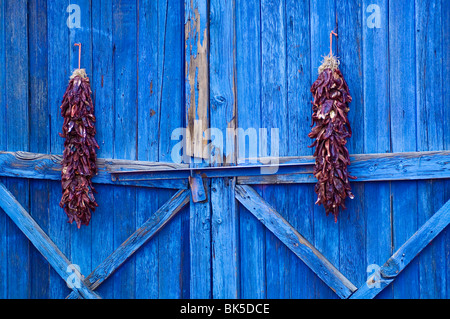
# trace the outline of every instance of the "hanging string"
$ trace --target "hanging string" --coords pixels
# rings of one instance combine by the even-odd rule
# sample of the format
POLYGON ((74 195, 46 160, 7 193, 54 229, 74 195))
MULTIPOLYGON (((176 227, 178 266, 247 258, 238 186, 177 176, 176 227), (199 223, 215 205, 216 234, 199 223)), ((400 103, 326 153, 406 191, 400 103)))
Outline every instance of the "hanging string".
POLYGON ((330 33, 330 56, 334 55, 332 53, 332 45, 333 35, 337 37, 338 36, 337 33, 333 32, 335 31, 333 29, 330 33))
POLYGON ((81 43, 75 43, 74 46, 78 46, 79 48, 78 64, 78 69, 81 69, 81 45, 82 47, 81 43))

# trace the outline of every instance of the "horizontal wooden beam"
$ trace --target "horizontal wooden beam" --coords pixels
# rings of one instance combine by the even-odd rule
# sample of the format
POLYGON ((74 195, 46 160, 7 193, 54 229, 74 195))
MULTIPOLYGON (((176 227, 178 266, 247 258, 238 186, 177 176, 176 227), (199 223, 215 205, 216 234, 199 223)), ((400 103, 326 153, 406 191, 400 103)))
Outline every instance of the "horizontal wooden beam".
MULTIPOLYGON (((387 153, 379 154, 370 154, 352 155, 349 170, 350 174, 358 178, 351 182, 384 181, 409 180, 443 179, 450 178, 450 151, 438 151, 434 152, 387 153)), ((242 176, 238 177, 238 184, 285 184, 316 183, 317 179, 313 176, 314 164, 314 159, 311 155, 304 157, 284 157, 279 159, 279 166, 292 167, 291 172, 286 172, 286 170, 280 170, 277 174, 253 176, 242 176)), ((262 158, 259 163, 273 163, 278 159, 270 158, 262 158)))
MULTIPOLYGON (((61 164, 62 157, 58 155, 53 155, 23 152, 0 152, 0 176, 7 177, 13 177, 34 179, 61 180, 61 164)), ((129 171, 149 170, 149 169, 157 171, 162 170, 176 170, 185 168, 188 165, 182 164, 164 163, 110 159, 97 159, 98 175, 91 180, 95 183, 114 185, 136 186, 147 187, 175 189, 188 189, 188 181, 184 179, 178 179, 166 180, 158 179, 141 182, 113 180, 110 171, 120 171, 124 170, 129 171)))
POLYGON ((450 199, 446 204, 433 215, 418 231, 399 248, 379 270, 369 277, 367 281, 349 298, 353 299, 372 299, 391 283, 410 262, 440 233, 450 224, 450 199))
POLYGON ((84 284, 82 275, 74 268, 69 268, 73 271, 70 273, 67 272, 68 267, 72 264, 34 220, 2 183, 0 183, 0 206, 11 219, 24 234, 55 270, 61 278, 65 281, 73 274, 78 277, 79 285, 75 285, 76 287, 72 288, 75 294, 79 295, 86 299, 100 299, 99 295, 93 292, 84 284))
MULTIPOLYGON (((131 256, 141 247, 156 234, 190 201, 190 190, 180 190, 168 201, 162 206, 137 230, 120 246, 106 259, 85 279, 85 283, 90 289, 94 290, 100 285, 112 274, 131 256)), ((81 296, 74 291, 66 298, 71 299, 77 299, 81 296)))
MULTIPOLYGON (((310 156, 296 157, 262 158, 258 161, 244 160, 237 166, 190 168, 188 164, 181 164, 105 159, 98 159, 99 174, 92 180, 96 183, 149 187, 180 189, 188 189, 188 178, 196 174, 206 178, 237 177, 237 183, 245 185, 260 184, 289 184, 314 183, 318 180, 313 176, 314 164, 314 158, 310 156)), ((428 152, 368 154, 352 155, 349 170, 357 179, 351 182, 443 179, 450 178, 450 151, 435 151, 428 152)), ((42 179, 60 180, 61 156, 21 152, 0 152, 0 176, 42 179)))
POLYGON ((311 244, 300 234, 273 208, 250 186, 242 185, 236 185, 236 199, 246 208, 292 251, 337 294, 342 298, 348 298, 357 288, 311 244))
MULTIPOLYGON (((111 172, 118 181, 127 182, 147 181, 161 179, 182 179, 196 174, 206 178, 238 177, 238 184, 280 184, 313 183, 317 181, 313 174, 315 159, 311 156, 296 157, 264 158, 257 160, 244 160, 237 166, 193 168, 184 168, 160 170, 118 171, 111 172)), ((385 154, 364 154, 351 156, 350 173, 358 178, 352 182, 381 181, 435 179, 450 178, 450 151, 434 152, 395 153, 385 154)))

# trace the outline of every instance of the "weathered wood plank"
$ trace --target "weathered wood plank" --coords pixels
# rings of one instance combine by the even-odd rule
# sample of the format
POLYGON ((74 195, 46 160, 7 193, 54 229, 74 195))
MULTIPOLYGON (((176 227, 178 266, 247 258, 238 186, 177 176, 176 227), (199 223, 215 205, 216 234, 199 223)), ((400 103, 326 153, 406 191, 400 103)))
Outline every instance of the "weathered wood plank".
MULTIPOLYGON (((159 65, 160 56, 164 61, 164 42, 160 45, 165 29, 160 29, 160 25, 165 25, 165 19, 158 24, 159 17, 166 14, 161 1, 149 0, 138 0, 138 28, 137 32, 138 40, 138 57, 137 61, 138 89, 137 105, 138 119, 137 145, 138 153, 138 160, 151 161, 158 161, 159 151, 158 142, 161 134, 160 122, 162 117, 160 101, 161 87, 163 80, 160 75, 165 67, 159 65)), ((136 298, 142 299, 151 298, 158 298, 159 292, 159 282, 158 278, 159 266, 159 235, 147 244, 135 254, 136 270, 136 298)), ((136 228, 140 227, 160 206, 159 191, 140 188, 136 190, 136 228)), ((100 289, 105 289, 104 285, 100 289)))
MULTIPOLYGON (((450 151, 431 151, 429 152, 413 152, 352 155, 351 174, 358 178, 352 182, 442 179, 450 178, 450 151)), ((99 174, 93 178, 94 183, 118 185, 137 185, 145 187, 154 187, 186 189, 188 184, 187 179, 190 175, 191 171, 186 164, 121 160, 111 159, 98 159, 99 174), (120 176, 116 181, 112 181, 113 175, 120 176)), ((268 184, 291 183, 316 183, 313 174, 314 158, 310 156, 301 156, 299 157, 279 157, 278 173, 273 174, 260 170, 263 165, 241 165, 237 167, 226 167, 196 168, 192 170, 200 172, 209 178, 238 176, 238 184, 268 184)), ((39 179, 60 180, 61 156, 22 152, 0 152, 0 176, 39 179)))
MULTIPOLYGON (((64 139, 60 137, 58 133, 62 132, 63 120, 61 113, 60 107, 64 93, 69 82, 69 78, 71 74, 70 58, 70 54, 73 44, 69 40, 69 32, 67 22, 69 14, 67 10, 70 4, 70 0, 64 0, 60 1, 47 1, 47 14, 48 50, 47 54, 48 64, 47 72, 48 80, 48 114, 50 125, 48 133, 50 140, 50 154, 62 154, 64 149, 64 139)), ((62 208, 58 207, 61 199, 61 187, 60 182, 55 182, 49 181, 50 191, 49 212, 50 216, 49 223, 48 235, 65 255, 71 260, 71 241, 67 239, 72 230, 71 225, 67 223, 67 217, 62 208)), ((50 289, 49 298, 63 298, 69 291, 65 282, 62 282, 56 272, 51 270, 49 282, 50 289)))
MULTIPOLYGON (((97 158, 113 158, 114 154, 114 137, 115 131, 114 120, 115 116, 114 103, 114 99, 110 96, 114 90, 114 62, 113 64, 114 46, 112 32, 113 20, 112 11, 113 1, 92 1, 92 44, 93 50, 92 54, 93 62, 91 85, 93 93, 96 121, 96 139, 100 147, 97 151, 97 158)), ((114 220, 111 215, 114 208, 111 206, 115 185, 96 185, 97 194, 96 198, 98 206, 92 217, 90 225, 92 232, 96 236, 92 236, 92 266, 94 267, 106 259, 111 252, 114 251, 114 235, 113 228, 114 220)), ((101 294, 106 299, 113 298, 114 282, 110 280, 102 286, 101 294)))
POLYGON ((203 135, 209 127, 209 91, 208 60, 209 56, 208 39, 208 8, 206 0, 184 0, 184 28, 185 36, 184 40, 185 50, 185 89, 186 111, 186 120, 188 132, 189 133, 186 137, 186 142, 185 155, 199 158, 207 158, 207 154, 203 154, 204 149, 207 145, 208 137, 203 135))
MULTIPOLYGON (((113 0, 112 9, 113 23, 112 28, 114 49, 114 107, 115 117, 114 124, 115 128, 114 141, 114 158, 122 158, 130 160, 137 160, 137 133, 138 129, 137 124, 137 46, 137 2, 133 0, 113 0)), ((114 235, 114 246, 118 247, 136 228, 136 190, 128 187, 115 187, 113 193, 114 213, 113 211, 114 221, 113 229, 114 235)), ((114 283, 114 299, 135 298, 135 265, 133 258, 116 273, 113 279, 114 283)))
MULTIPOLYGON (((209 160, 209 151, 205 148, 209 138, 205 134, 210 125, 210 103, 209 99, 210 93, 210 77, 208 73, 209 56, 208 3, 204 0, 184 0, 185 58, 185 96, 186 114, 185 125, 187 130, 185 154, 192 157, 185 161, 196 161, 189 166, 198 168, 208 166, 203 160, 209 160)), ((192 197, 189 208, 190 212, 190 261, 190 298, 212 298, 212 286, 211 271, 212 267, 211 242, 211 205, 210 182, 206 181, 205 186, 208 192, 206 201, 194 203, 192 197)))
MULTIPOLYGON (((441 151, 437 152, 410 152, 400 153, 378 154, 351 155, 350 173, 358 179, 351 182, 384 181, 418 180, 433 179, 445 179, 450 177, 450 151, 441 151)), ((285 158, 280 158, 280 167, 278 174, 285 170, 285 175, 276 175, 244 176, 238 177, 238 184, 270 184, 293 183, 315 183, 316 180, 312 174, 313 170, 313 157, 287 157, 285 158), (305 164, 294 168, 289 172, 281 164, 292 164, 294 163, 305 164)))
MULTIPOLYGON (((260 134, 261 146, 261 153, 267 156, 287 156, 289 140, 289 108, 287 102, 287 70, 285 0, 261 0, 261 20, 261 124, 260 128, 267 128, 267 135, 260 134), (276 129, 279 134, 279 139, 274 138, 276 129)), ((271 232, 266 232, 266 259, 267 298, 288 298, 287 289, 289 282, 285 272, 289 269, 287 257, 289 252, 271 232)), ((269 187, 263 189, 262 197, 271 202, 276 202, 282 211, 286 210, 289 196, 287 186, 269 187)))
MULTIPOLYGON (((29 49, 30 113, 30 150, 31 152, 50 153, 50 130, 48 100, 47 96, 48 88, 48 60, 47 1, 45 0, 29 1, 28 12, 29 26, 28 30, 29 40, 29 49)), ((49 220, 49 201, 50 197, 49 182, 45 180, 30 180, 30 214, 33 218, 40 226, 44 232, 48 233, 49 220)), ((33 278, 30 296, 33 299, 45 299, 49 298, 49 286, 50 268, 48 264, 38 251, 33 248, 29 250, 30 258, 30 277, 33 278)))
MULTIPOLYGON (((310 5, 309 1, 286 0, 286 15, 287 77, 288 131, 289 140, 288 147, 288 154, 292 156, 307 156, 313 154, 313 149, 308 147, 312 142, 308 135, 311 129, 310 125, 312 112, 310 87, 314 80, 311 74, 311 57, 310 52, 311 44, 310 5)), ((286 198, 288 202, 285 217, 296 230, 300 233, 311 243, 314 238, 314 220, 313 216, 314 208, 314 186, 310 184, 289 185, 286 198), (302 207, 302 214, 298 213, 298 207, 302 207)), ((289 265, 290 273, 287 277, 289 292, 289 298, 296 299, 310 299, 315 297, 315 291, 316 282, 322 282, 295 254, 289 252, 289 265), (309 284, 297 284, 301 282, 306 282, 309 284)))
POLYGON ((377 275, 381 275, 381 285, 378 289, 375 285, 371 285, 371 281, 375 275, 371 276, 367 282, 350 297, 352 299, 360 299, 373 298, 379 293, 401 273, 421 251, 443 231, 447 227, 450 222, 450 200, 442 207, 410 238, 398 249, 380 269, 377 275), (382 281, 387 279, 386 283, 382 281))
MULTIPOLYGON (((238 105, 237 119, 239 127, 244 130, 253 129, 258 130, 261 126, 261 39, 260 35, 261 29, 261 0, 256 1, 235 1, 236 11, 235 27, 236 31, 236 97, 238 105)), ((240 254, 240 268, 241 278, 246 278, 240 282, 240 298, 255 298, 262 299, 267 297, 265 259, 265 227, 250 213, 239 204, 240 244, 239 248, 240 254)), ((248 157, 257 156, 257 154, 250 154, 248 149, 255 149, 255 145, 246 144, 246 149, 239 148, 239 157, 248 157)))
MULTIPOLYGON (((185 2, 177 0, 160 0, 158 12, 158 29, 160 33, 158 37, 158 46, 162 52, 159 56, 158 68, 159 72, 158 91, 160 92, 159 99, 160 112, 159 161, 164 162, 177 162, 172 156, 172 148, 178 142, 171 139, 172 132, 181 127, 185 127, 185 116, 184 83, 186 74, 184 72, 185 62, 184 57, 186 53, 183 49, 183 27, 184 17, 183 10, 185 2)), ((187 256, 183 256, 183 249, 189 239, 188 231, 183 227, 188 215, 184 210, 163 229, 158 237, 159 253, 159 298, 179 299, 188 297, 185 292, 189 293, 189 287, 184 281, 189 279, 189 264, 187 256)), ((172 191, 165 191, 158 197, 161 205, 173 195, 172 191)))
MULTIPOLYGON (((444 132, 449 129, 444 127, 443 113, 445 107, 442 92, 443 81, 442 77, 443 49, 441 42, 441 30, 442 26, 441 13, 441 0, 433 0, 429 1, 417 0, 415 4, 416 54, 416 86, 417 142, 417 150, 422 151, 444 150, 444 132)), ((445 241, 440 238, 434 241, 432 245, 423 251, 419 259, 419 286, 420 298, 427 299, 440 299, 445 298, 445 289, 441 279, 445 277, 445 241)), ((443 196, 444 181, 418 181, 418 225, 424 223, 448 199, 443 196)))
MULTIPOLYGON (((61 180, 61 163, 62 157, 58 155, 51 155, 22 152, 0 152, 0 176, 25 178, 34 179, 61 180)), ((174 180, 170 181, 160 180, 156 180, 136 183, 132 181, 113 181, 110 171, 125 170, 145 170, 152 169, 160 170, 186 168, 187 166, 183 164, 124 160, 106 159, 98 159, 97 163, 98 171, 98 175, 93 178, 94 183, 114 185, 121 185, 168 188, 173 189, 187 189, 188 185, 187 180, 174 180)))
MULTIPOLYGON (((411 152, 418 151, 417 146, 416 97, 416 79, 415 62, 416 56, 414 39, 416 31, 415 24, 415 1, 389 1, 388 5, 389 31, 389 82, 391 142, 392 152, 411 152)), ((393 235, 392 241, 393 251, 397 250, 418 228, 417 221, 417 203, 418 199, 417 182, 391 182, 392 219, 393 235)), ((393 285, 393 298, 399 298, 414 299, 419 297, 418 284, 418 261, 414 261, 402 275, 393 285)))
MULTIPOLYGON (((29 82, 29 50, 28 27, 28 3, 24 1, 5 1, 5 17, 3 21, 5 25, 5 65, 4 69, 6 84, 5 92, 6 98, 6 116, 5 120, 7 127, 7 150, 15 151, 20 150, 28 151, 30 147, 30 110, 29 105, 30 99, 29 82)), ((8 287, 8 298, 29 298, 31 289, 28 283, 30 279, 30 273, 29 243, 20 231, 11 222, 7 220, 8 234, 8 250, 9 258, 7 283, 8 287)), ((21 179, 9 180, 5 183, 15 195, 21 194, 20 201, 23 206, 29 209, 30 198, 29 193, 29 181, 21 179)))
MULTIPOLYGON (((89 288, 94 290, 106 280, 110 276, 131 256, 149 240, 156 235, 189 201, 190 194, 190 190, 180 190, 167 202, 162 206, 137 230, 124 242, 87 277, 84 281, 89 288)), ((73 292, 67 297, 70 299, 75 299, 79 297, 78 292, 73 292)))
MULTIPOLYGON (((364 153, 389 153, 391 148, 390 137, 389 72, 388 23, 388 0, 364 0, 362 5, 363 13, 363 50, 362 54, 364 73, 363 81, 364 93, 364 153), (380 8, 380 26, 368 24, 378 21, 369 18, 376 10, 374 5, 380 8)), ((366 254, 365 266, 374 265, 380 265, 392 255, 392 239, 391 218, 390 183, 364 183, 364 211, 366 211, 366 254)), ((392 289, 386 289, 380 297, 387 298, 392 298, 392 289)))
MULTIPOLYGON (((335 40, 338 46, 336 54, 340 60, 340 68, 351 91, 352 101, 349 105, 348 119, 352 127, 352 136, 348 139, 347 148, 351 154, 361 154, 365 152, 365 125, 358 125, 366 116, 364 107, 363 46, 362 30, 363 26, 363 9, 361 0, 348 0, 344 2, 336 2, 337 36, 335 40)), ((358 285, 365 280, 367 266, 363 257, 366 251, 366 224, 367 212, 364 208, 365 195, 363 183, 352 183, 352 191, 355 196, 354 200, 348 199, 345 203, 347 210, 342 210, 338 221, 339 233, 339 270, 348 276, 349 280, 358 285)))
MULTIPOLYGON (((223 1, 211 0, 210 5, 210 22, 209 26, 210 42, 209 70, 210 80, 210 126, 222 132, 223 140, 218 136, 214 136, 210 158, 212 165, 218 167, 236 164, 236 144, 234 135, 227 136, 227 129, 235 130, 236 126, 235 67, 235 6, 234 1, 223 1)), ((237 206, 234 192, 235 178, 213 178, 211 182, 211 225, 212 257, 212 297, 217 299, 232 298, 239 298, 240 294, 239 287, 240 282, 239 271, 239 255, 238 250, 239 242, 237 206)))
MULTIPOLYGON (((67 267, 72 264, 32 218, 24 208, 20 204, 3 184, 0 184, 0 206, 10 218, 46 259, 64 281, 68 278, 67 267)), ((80 282, 80 287, 73 287, 74 291, 84 298, 91 299, 99 299, 98 295, 85 286, 81 274, 75 271, 74 273, 80 282)))
POLYGON ((258 194, 249 186, 239 184, 236 188, 236 197, 240 203, 244 206, 291 250, 306 264, 328 285, 342 298, 348 298, 357 288, 350 282, 313 246, 300 234, 276 211, 258 194))

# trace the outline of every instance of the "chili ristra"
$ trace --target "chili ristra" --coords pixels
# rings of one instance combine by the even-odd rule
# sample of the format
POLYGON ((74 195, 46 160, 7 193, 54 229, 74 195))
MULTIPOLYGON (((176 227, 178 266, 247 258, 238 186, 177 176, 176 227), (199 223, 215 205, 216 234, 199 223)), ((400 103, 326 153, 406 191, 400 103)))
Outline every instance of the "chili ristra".
POLYGON ((333 214, 336 222, 340 209, 346 209, 344 202, 347 197, 354 199, 348 179, 356 179, 347 172, 350 161, 349 153, 346 147, 347 139, 352 136, 351 127, 347 116, 349 110, 348 104, 352 101, 347 83, 338 67, 340 62, 330 52, 319 69, 318 79, 312 84, 311 91, 313 99, 312 129, 308 136, 315 140, 310 147, 315 147, 315 166, 313 174, 318 180, 315 186, 317 197, 316 204, 324 206, 327 215, 333 214))
POLYGON ((78 229, 83 225, 89 225, 91 214, 97 206, 94 195, 95 190, 90 179, 97 174, 96 159, 96 149, 100 148, 95 138, 96 131, 94 123, 95 123, 94 108, 91 96, 92 95, 89 78, 87 77, 84 69, 76 69, 70 79, 69 85, 64 95, 61 107, 61 114, 64 118, 63 131, 61 137, 65 138, 62 165, 62 198, 59 204, 64 210, 68 217, 68 223, 76 222, 78 229))

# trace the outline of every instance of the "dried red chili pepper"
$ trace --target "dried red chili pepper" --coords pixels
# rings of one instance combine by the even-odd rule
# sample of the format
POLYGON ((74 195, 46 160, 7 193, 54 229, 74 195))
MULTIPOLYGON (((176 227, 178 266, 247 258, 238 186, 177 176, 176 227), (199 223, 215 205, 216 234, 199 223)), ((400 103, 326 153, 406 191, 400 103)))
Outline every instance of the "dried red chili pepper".
POLYGON ((314 99, 313 103, 312 130, 308 136, 316 141, 309 147, 316 147, 314 154, 315 158, 314 176, 319 180, 315 186, 315 191, 318 195, 316 203, 324 206, 327 216, 332 212, 336 222, 340 208, 345 209, 345 199, 349 197, 354 199, 349 180, 356 178, 348 174, 348 167, 350 163, 349 153, 346 147, 347 140, 352 134, 351 127, 347 115, 349 111, 348 103, 352 101, 346 81, 338 68, 339 62, 330 52, 319 69, 319 76, 312 86, 311 91, 314 99))
POLYGON ((63 133, 59 135, 65 139, 62 166, 62 198, 59 204, 64 210, 68 217, 68 223, 76 222, 78 229, 83 225, 89 225, 91 214, 97 206, 93 193, 95 190, 90 179, 97 174, 96 159, 96 150, 99 146, 95 139, 96 130, 94 125, 95 121, 94 110, 91 94, 90 81, 86 74, 84 69, 76 69, 70 79, 69 85, 64 95, 61 107, 61 114, 64 118, 63 133))

